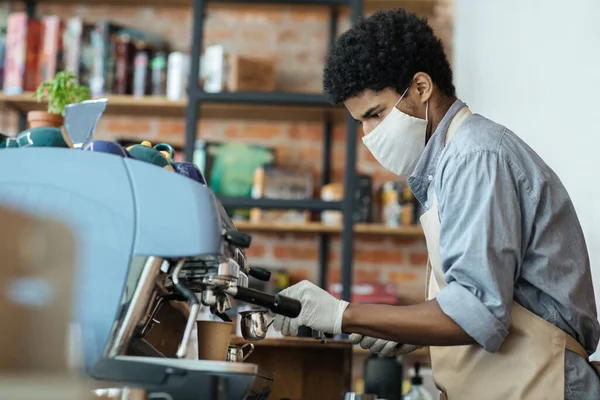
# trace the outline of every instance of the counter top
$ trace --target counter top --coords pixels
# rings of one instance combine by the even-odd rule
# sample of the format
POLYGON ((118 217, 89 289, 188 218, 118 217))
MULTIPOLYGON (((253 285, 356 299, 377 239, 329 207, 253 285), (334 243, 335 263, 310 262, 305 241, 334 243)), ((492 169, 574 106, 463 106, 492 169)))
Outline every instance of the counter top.
MULTIPOLYGON (((347 340, 327 339, 327 343, 321 343, 320 341, 313 338, 303 337, 287 337, 283 338, 266 338, 262 340, 249 342, 259 347, 277 347, 300 348, 307 348, 316 349, 325 347, 329 348, 344 349, 350 350, 352 346, 351 342, 347 340)), ((240 336, 235 335, 231 337, 230 343, 233 345, 241 345, 248 342, 240 336)))
MULTIPOLYGON (((352 348, 353 353, 366 355, 371 353, 368 349, 363 349, 359 346, 353 346, 349 340, 327 339, 327 343, 323 344, 316 339, 305 337, 287 337, 283 338, 266 338, 260 341, 252 341, 256 346, 267 347, 283 347, 306 348, 320 348, 324 346, 331 348, 348 349, 352 348)), ((429 357, 429 347, 424 347, 409 354, 412 356, 419 357, 429 357)), ((233 345, 241 345, 249 342, 239 336, 233 335, 230 342, 233 345)))
MULTIPOLYGON (((424 347, 422 348, 417 350, 413 352, 407 354, 406 356, 417 357, 424 357, 429 358, 430 354, 429 349, 429 347, 424 347)), ((367 349, 364 349, 359 346, 354 346, 353 349, 353 353, 363 355, 367 355, 372 353, 367 349)))

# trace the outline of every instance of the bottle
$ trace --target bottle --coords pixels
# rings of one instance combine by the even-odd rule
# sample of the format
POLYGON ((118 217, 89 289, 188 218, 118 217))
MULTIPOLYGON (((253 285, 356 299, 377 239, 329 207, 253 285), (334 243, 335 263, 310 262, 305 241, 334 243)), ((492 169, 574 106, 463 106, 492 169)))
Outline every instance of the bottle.
POLYGON ((422 377, 419 374, 420 364, 416 361, 414 369, 414 375, 411 379, 411 387, 409 392, 404 396, 404 400, 432 400, 432 396, 422 387, 423 381, 422 377))
POLYGON ((364 362, 364 393, 368 393, 376 395, 378 399, 395 400, 401 400, 403 392, 402 380, 398 378, 403 376, 403 365, 401 357, 384 357, 377 354, 373 354, 364 362))

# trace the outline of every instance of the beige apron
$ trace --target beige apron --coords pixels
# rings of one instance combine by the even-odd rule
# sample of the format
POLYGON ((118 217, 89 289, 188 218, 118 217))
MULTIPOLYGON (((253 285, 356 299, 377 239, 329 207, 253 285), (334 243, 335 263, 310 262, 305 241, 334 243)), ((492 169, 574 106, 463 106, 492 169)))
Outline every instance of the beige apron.
MULTIPOLYGON (((510 332, 498 352, 493 354, 485 351, 480 345, 440 347, 431 347, 430 352, 434 379, 437 387, 442 392, 441 399, 456 400, 505 400, 532 399, 537 400, 564 399, 564 371, 565 347, 589 361, 586 353, 580 343, 560 329, 513 302, 510 332)), ((440 289, 446 286, 441 265, 439 249, 440 227, 437 198, 434 194, 431 208, 420 218, 424 229, 429 257, 427 273, 427 300, 435 298, 440 289)), ((448 130, 446 142, 447 144, 458 127, 471 113, 465 106, 454 118, 448 130)))

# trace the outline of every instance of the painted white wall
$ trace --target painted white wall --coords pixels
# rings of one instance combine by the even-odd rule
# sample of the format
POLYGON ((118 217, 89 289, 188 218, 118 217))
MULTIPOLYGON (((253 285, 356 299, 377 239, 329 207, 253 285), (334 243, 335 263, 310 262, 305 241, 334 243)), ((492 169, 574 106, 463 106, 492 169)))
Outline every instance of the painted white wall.
MULTIPOLYGON (((592 265, 597 303, 600 308, 600 51, 600 0, 454 0, 454 68, 458 95, 472 110, 506 126, 526 141, 557 173, 569 191, 578 213, 586 238, 592 265)), ((594 357, 600 361, 600 351, 594 357)))

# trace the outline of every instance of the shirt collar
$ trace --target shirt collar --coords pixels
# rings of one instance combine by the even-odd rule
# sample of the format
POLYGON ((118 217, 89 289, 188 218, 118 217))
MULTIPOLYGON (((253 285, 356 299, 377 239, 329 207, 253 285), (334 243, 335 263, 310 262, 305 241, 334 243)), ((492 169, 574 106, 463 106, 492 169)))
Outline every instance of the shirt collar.
POLYGON ((427 193, 429 186, 433 180, 435 171, 438 163, 439 158, 445 146, 447 130, 451 122, 456 115, 465 105, 461 100, 457 99, 448 110, 437 127, 435 131, 426 145, 413 172, 408 179, 408 184, 418 201, 423 205, 427 199, 427 193))

